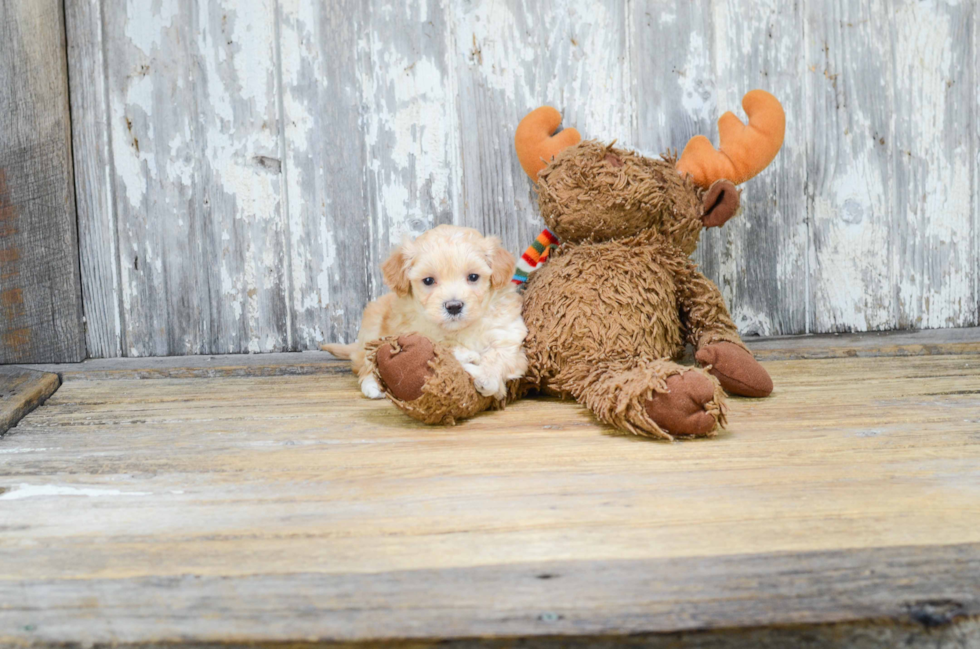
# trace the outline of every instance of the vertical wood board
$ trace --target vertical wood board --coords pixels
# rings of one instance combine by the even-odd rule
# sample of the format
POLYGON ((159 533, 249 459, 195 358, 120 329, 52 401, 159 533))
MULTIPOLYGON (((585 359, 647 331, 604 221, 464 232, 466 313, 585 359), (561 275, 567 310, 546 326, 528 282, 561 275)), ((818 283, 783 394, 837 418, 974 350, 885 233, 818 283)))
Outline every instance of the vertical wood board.
POLYGON ((86 347, 90 356, 100 358, 122 356, 124 347, 118 241, 116 230, 113 166, 113 153, 110 139, 104 50, 103 9, 101 0, 80 0, 65 4, 68 58, 72 120, 72 143, 82 292, 85 319, 86 347))
POLYGON ((310 348, 328 340, 353 340, 364 304, 384 291, 379 266, 403 236, 415 236, 438 224, 457 222, 461 195, 454 82, 448 54, 450 31, 444 6, 436 0, 421 0, 393 5, 381 3, 314 3, 294 1, 280 2, 288 216, 291 235, 292 290, 289 300, 296 326, 298 348, 310 348))
POLYGON ((104 11, 110 141, 113 160, 125 354, 130 356, 200 353, 277 351, 289 345, 289 315, 284 296, 288 262, 281 208, 281 171, 274 0, 245 3, 165 0, 148 9, 138 1, 104 11))
POLYGON ((806 88, 811 113, 807 170, 810 226, 811 328, 819 332, 902 328, 964 326, 977 322, 975 229, 970 197, 975 155, 963 133, 974 132, 976 110, 969 36, 975 3, 939 3, 934 7, 912 2, 831 2, 808 5, 806 88))
POLYGON ((0 2, 0 232, 0 363, 27 362, 66 362, 82 360, 85 356, 71 155, 71 141, 63 8, 58 0, 39 0, 30 2, 0 2))

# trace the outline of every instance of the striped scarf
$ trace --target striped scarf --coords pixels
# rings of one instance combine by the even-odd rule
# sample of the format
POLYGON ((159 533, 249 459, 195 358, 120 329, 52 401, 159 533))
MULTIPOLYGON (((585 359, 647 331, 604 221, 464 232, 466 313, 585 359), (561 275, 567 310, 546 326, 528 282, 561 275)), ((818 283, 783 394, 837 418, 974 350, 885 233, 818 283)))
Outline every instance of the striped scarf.
POLYGON ((559 242, 556 236, 546 228, 524 252, 517 264, 512 282, 522 287, 527 281, 530 274, 546 261, 552 248, 557 247, 559 242))

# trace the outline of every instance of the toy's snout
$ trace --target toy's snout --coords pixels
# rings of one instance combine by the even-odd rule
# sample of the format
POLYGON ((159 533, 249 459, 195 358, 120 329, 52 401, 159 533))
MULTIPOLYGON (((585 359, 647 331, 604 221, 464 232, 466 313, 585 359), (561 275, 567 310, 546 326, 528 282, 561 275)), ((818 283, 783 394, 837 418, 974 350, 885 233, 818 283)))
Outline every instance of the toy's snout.
POLYGON ((731 181, 723 178, 714 182, 704 194, 702 220, 704 227, 720 227, 737 214, 740 206, 740 192, 731 181))

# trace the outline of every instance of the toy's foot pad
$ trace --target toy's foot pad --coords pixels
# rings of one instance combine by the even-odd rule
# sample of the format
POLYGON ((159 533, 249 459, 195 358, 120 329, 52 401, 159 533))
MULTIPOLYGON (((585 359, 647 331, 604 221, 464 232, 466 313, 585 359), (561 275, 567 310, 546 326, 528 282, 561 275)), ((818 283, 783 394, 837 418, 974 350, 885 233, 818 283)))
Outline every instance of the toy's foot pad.
POLYGON ((377 369, 388 391, 396 398, 402 401, 412 401, 422 396, 424 384, 432 373, 429 363, 434 357, 434 347, 429 339, 420 335, 413 334, 399 337, 395 344, 387 343, 378 348, 376 358, 377 369))
POLYGON ((688 371, 668 377, 666 382, 669 392, 655 394, 645 405, 647 413, 656 424, 672 435, 683 436, 707 436, 714 430, 717 424, 715 416, 705 410, 705 406, 714 399, 715 384, 706 376, 697 371, 688 371))
POLYGON ((766 397, 773 391, 773 383, 767 371, 746 351, 734 343, 726 342, 719 342, 702 347, 695 356, 699 364, 712 366, 708 371, 719 380, 722 387, 729 393, 749 397, 766 397))

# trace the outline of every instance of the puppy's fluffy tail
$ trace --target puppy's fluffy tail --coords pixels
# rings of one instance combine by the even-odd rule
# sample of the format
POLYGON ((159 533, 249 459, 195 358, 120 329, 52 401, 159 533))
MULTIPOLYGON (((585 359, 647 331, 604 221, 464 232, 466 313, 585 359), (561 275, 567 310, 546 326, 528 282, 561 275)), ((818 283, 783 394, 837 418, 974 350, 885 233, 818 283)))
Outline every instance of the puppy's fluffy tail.
POLYGON ((352 354, 356 348, 356 344, 324 344, 320 346, 321 350, 326 351, 341 359, 350 359, 352 354))

